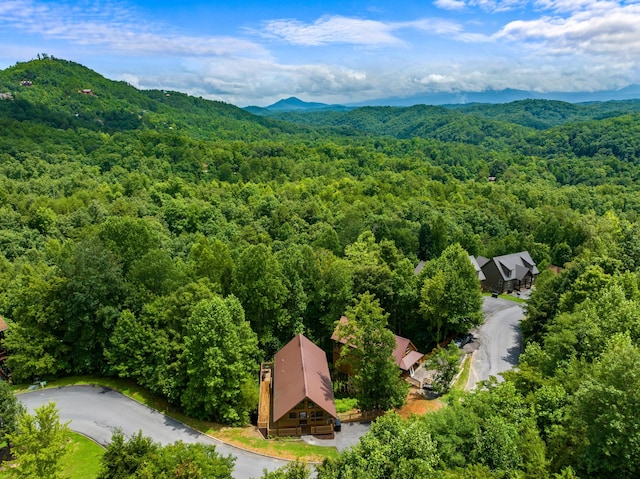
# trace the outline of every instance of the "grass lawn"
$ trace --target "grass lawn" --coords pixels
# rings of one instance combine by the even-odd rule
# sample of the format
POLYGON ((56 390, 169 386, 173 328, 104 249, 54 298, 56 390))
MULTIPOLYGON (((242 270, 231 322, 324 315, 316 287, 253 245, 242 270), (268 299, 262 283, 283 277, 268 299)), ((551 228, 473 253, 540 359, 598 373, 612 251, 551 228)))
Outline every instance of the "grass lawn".
POLYGON ((327 447, 307 444, 301 439, 296 437, 288 438, 275 438, 268 440, 263 439, 255 427, 229 428, 225 427, 217 430, 213 436, 227 443, 237 445, 245 449, 275 457, 292 460, 297 459, 308 462, 321 462, 326 458, 337 458, 339 454, 335 447, 327 447))
MULTIPOLYGON (((509 294, 504 293, 500 293, 498 297, 501 299, 503 299, 511 301, 518 303, 526 303, 526 300, 520 297, 509 294)), ((491 296, 492 294, 488 292, 483 292, 483 296, 491 296)))
POLYGON ((93 479, 97 477, 99 471, 101 459, 104 453, 104 449, 93 441, 80 434, 72 433, 74 446, 66 461, 67 465, 63 474, 71 479, 93 479))
MULTIPOLYGON (((337 457, 338 453, 336 447, 326 447, 308 444, 299 439, 293 438, 289 440, 280 439, 264 440, 255 427, 249 427, 231 428, 208 421, 204 421, 192 418, 178 411, 165 400, 154 395, 144 388, 129 380, 114 378, 106 378, 94 376, 75 376, 48 382, 46 388, 76 385, 93 385, 109 387, 133 399, 173 418, 199 431, 232 445, 248 450, 279 458, 292 460, 299 459, 311 462, 319 462, 326 458, 337 457)), ((14 392, 27 392, 28 385, 14 387, 14 392)))
POLYGON ((460 374, 453 385, 452 385, 451 389, 455 391, 464 391, 469 378, 470 373, 471 361, 471 354, 466 354, 464 358, 461 366, 462 370, 460 374))
MULTIPOLYGON (((72 432, 71 438, 72 442, 69 455, 65 459, 66 466, 63 472, 63 476, 72 479, 95 479, 99 471, 101 459, 104 453, 104 449, 93 441, 82 435, 72 432)), ((6 470, 0 469, 0 479, 4 479, 10 477, 6 470)))

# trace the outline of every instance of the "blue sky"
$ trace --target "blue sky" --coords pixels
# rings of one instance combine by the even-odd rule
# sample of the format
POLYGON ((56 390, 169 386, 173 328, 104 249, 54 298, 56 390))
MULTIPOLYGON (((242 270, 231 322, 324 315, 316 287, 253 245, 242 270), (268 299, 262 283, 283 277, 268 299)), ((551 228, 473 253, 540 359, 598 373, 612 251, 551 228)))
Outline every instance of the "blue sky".
POLYGON ((569 0, 399 0, 286 1, 151 0, 0 0, 0 69, 34 58, 39 52, 78 62, 109 78, 127 81, 140 89, 157 88, 176 90, 241 106, 256 105, 265 106, 288 96, 327 103, 354 103, 378 98, 405 97, 421 93, 514 88, 539 92, 608 90, 640 83, 640 0, 618 1, 569 0))

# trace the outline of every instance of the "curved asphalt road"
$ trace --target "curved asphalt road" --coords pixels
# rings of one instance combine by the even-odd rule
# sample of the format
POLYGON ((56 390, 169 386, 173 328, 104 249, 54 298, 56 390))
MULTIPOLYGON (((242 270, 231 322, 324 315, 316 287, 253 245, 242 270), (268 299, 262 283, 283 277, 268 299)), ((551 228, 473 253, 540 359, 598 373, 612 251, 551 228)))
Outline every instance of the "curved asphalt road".
POLYGON ((524 314, 521 304, 498 298, 485 297, 483 307, 486 318, 484 324, 479 327, 475 333, 475 342, 479 343, 478 349, 473 353, 469 378, 466 389, 470 390, 474 388, 477 382, 488 379, 493 375, 500 381, 504 380, 499 374, 517 366, 521 348, 521 334, 519 328, 519 323, 524 314))
POLYGON ((239 479, 259 478, 265 468, 271 471, 286 465, 287 461, 279 460, 244 451, 233 447, 200 433, 177 421, 145 406, 111 389, 97 386, 70 386, 68 387, 43 389, 18 395, 18 399, 32 412, 34 408, 50 402, 56 403, 62 421, 71 421, 70 428, 88 436, 104 446, 109 443, 114 429, 120 428, 127 438, 142 429, 143 434, 164 445, 180 440, 186 443, 194 443, 198 442, 215 445, 217 452, 223 455, 231 455, 237 457, 233 472, 233 477, 239 479))

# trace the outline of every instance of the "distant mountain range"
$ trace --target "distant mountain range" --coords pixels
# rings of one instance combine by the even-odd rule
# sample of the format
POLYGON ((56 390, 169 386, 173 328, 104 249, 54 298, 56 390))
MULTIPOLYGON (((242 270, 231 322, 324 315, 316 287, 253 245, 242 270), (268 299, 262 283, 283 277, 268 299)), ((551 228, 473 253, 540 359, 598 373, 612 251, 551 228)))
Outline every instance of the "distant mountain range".
POLYGON ((244 109, 252 113, 259 114, 264 114, 274 112, 311 111, 324 111, 328 110, 333 111, 343 111, 355 108, 342 105, 335 105, 313 102, 306 102, 295 97, 288 97, 290 98, 280 100, 272 105, 265 107, 249 106, 244 109))
POLYGON ((277 112, 312 111, 343 111, 364 106, 410 106, 423 104, 428 105, 461 105, 477 103, 498 104, 528 99, 541 99, 562 101, 572 103, 599 102, 604 101, 636 99, 640 98, 640 84, 634 84, 622 89, 591 92, 558 92, 540 93, 514 89, 494 90, 488 90, 480 92, 458 92, 426 93, 405 97, 392 97, 342 105, 328 104, 313 102, 306 102, 295 97, 284 99, 266 107, 249 106, 244 109, 258 115, 266 115, 277 112))
POLYGON ((69 61, 52 58, 19 63, 0 72, 0 116, 18 121, 26 121, 60 129, 79 128, 110 133, 138 130, 175 131, 201 138, 233 139, 243 130, 243 140, 263 139, 271 135, 308 133, 307 128, 333 129, 340 134, 364 133, 405 138, 420 137, 477 144, 489 137, 497 139, 514 135, 514 125, 541 130, 571 123, 605 119, 640 112, 640 84, 616 91, 575 94, 548 94, 543 100, 534 93, 516 90, 490 91, 479 93, 422 96, 400 99, 379 100, 380 105, 333 105, 315 102, 306 102, 294 97, 281 100, 266 108, 252 107, 244 109, 222 102, 193 97, 183 93, 163 90, 139 90, 124 82, 114 82, 82 65, 69 61), (550 99, 555 96, 566 100, 550 99))

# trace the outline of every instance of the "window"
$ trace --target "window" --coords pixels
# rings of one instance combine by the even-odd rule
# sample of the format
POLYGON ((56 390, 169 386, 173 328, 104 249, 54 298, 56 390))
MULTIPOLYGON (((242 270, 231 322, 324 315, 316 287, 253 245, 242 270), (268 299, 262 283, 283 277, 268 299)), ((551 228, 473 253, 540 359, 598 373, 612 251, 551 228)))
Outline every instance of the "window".
POLYGON ((310 417, 313 418, 318 419, 322 419, 323 417, 323 411, 313 411, 310 413, 310 417))
POLYGON ((305 411, 300 412, 300 416, 299 414, 300 419, 306 419, 307 417, 307 412, 305 411))
POLYGON ((304 401, 303 401, 299 403, 295 406, 295 409, 304 409, 305 405, 304 407, 304 401))
POLYGON ((309 400, 307 400, 308 402, 308 407, 309 409, 318 408, 318 407, 313 401, 309 400))
POLYGON ((297 419, 298 417, 298 413, 294 412, 290 412, 288 416, 290 420, 291 419, 297 419))

